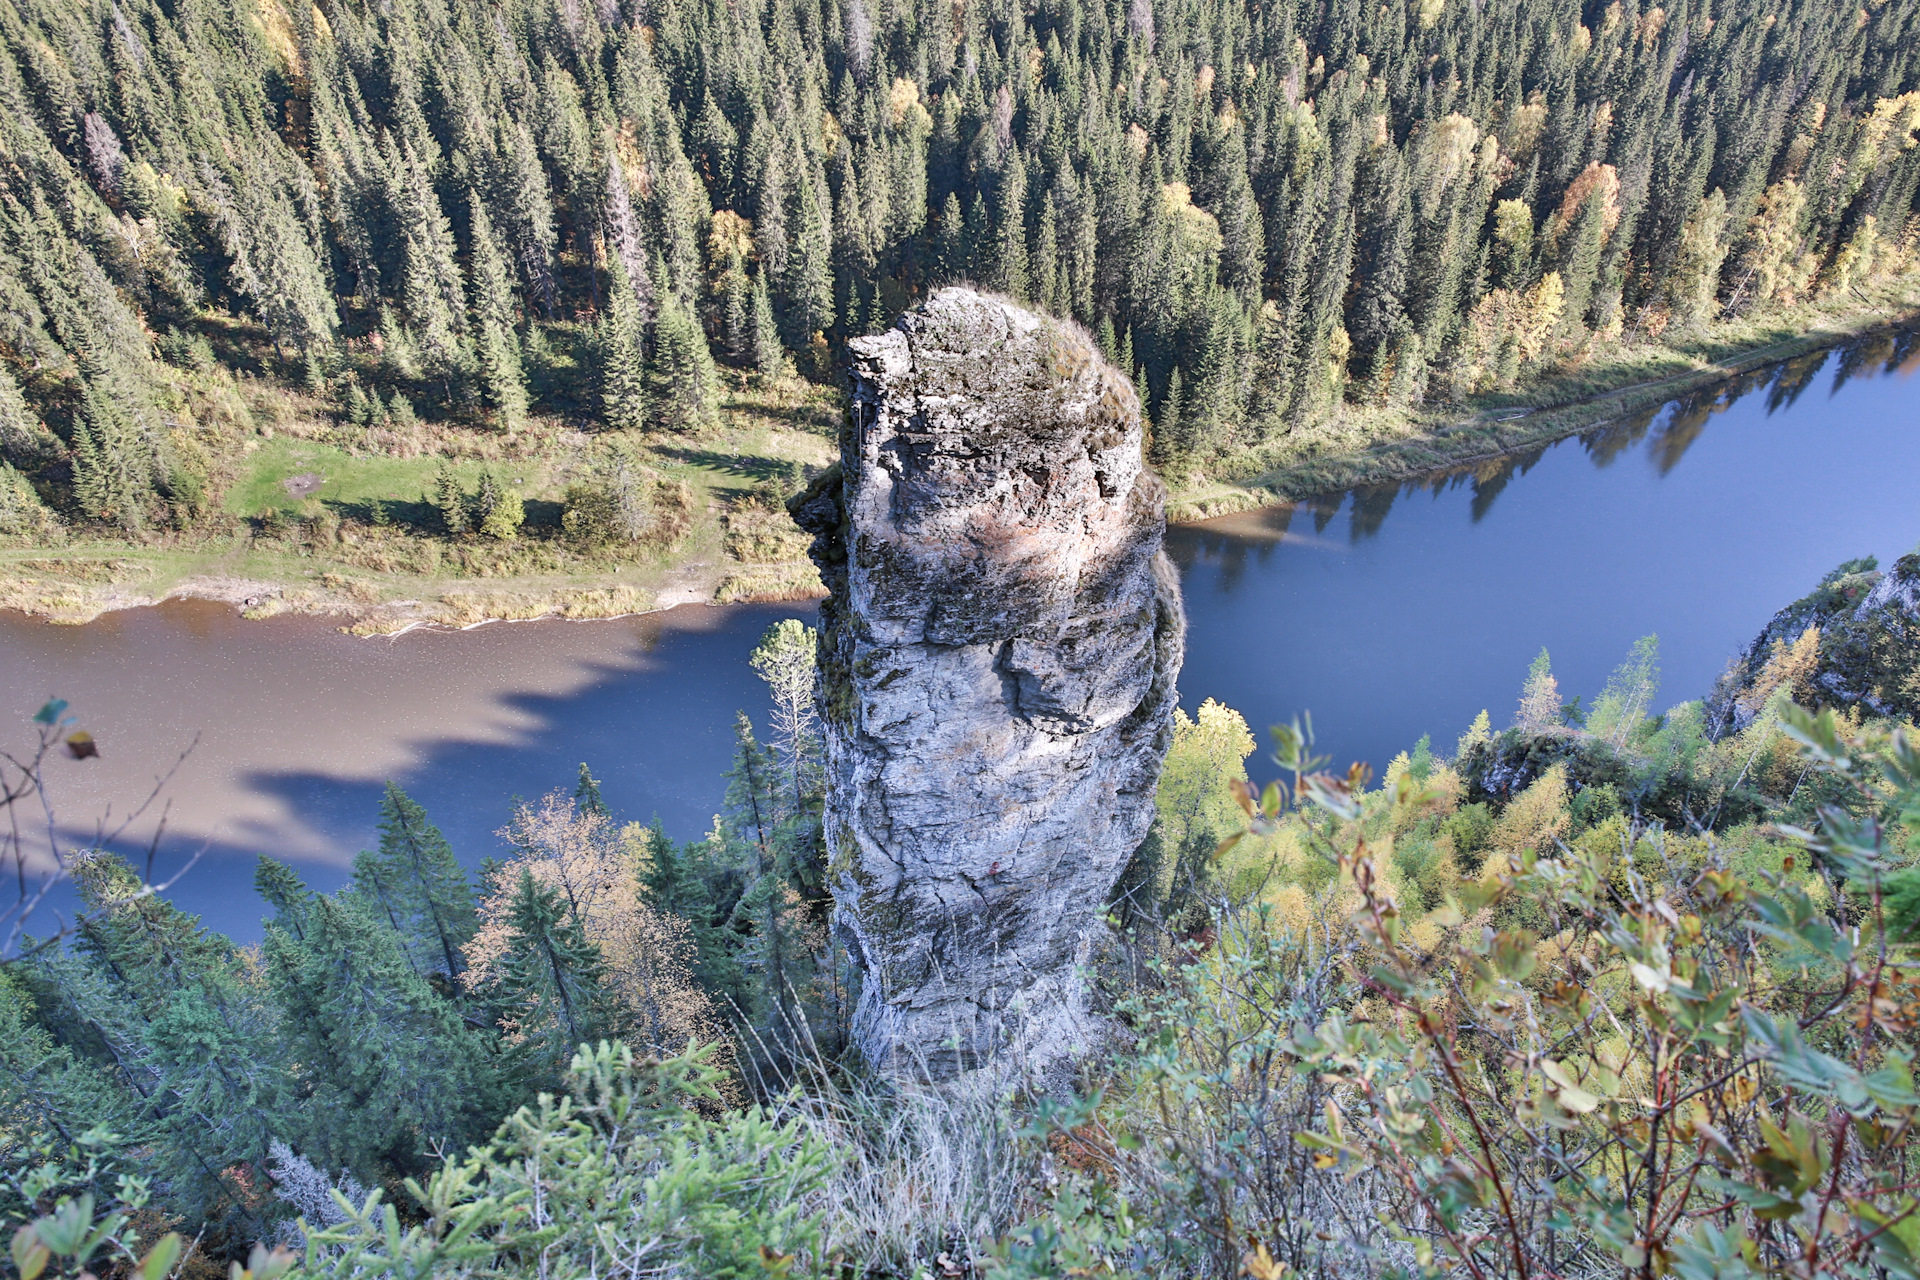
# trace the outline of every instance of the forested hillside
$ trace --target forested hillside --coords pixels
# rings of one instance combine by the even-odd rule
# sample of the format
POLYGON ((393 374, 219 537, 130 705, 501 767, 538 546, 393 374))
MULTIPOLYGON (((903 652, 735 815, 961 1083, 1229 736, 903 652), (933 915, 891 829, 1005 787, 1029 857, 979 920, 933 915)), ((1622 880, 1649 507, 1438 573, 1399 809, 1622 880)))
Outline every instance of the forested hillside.
MULTIPOLYGON (((206 3, 198 0, 7 0, 0 16, 0 436, 0 520, 31 537, 51 519, 135 531, 200 523, 233 480, 261 378, 288 388, 340 449, 376 455, 535 453, 561 427, 698 437, 712 425, 721 384, 783 370, 830 380, 842 339, 881 324, 929 284, 965 276, 1084 322, 1147 394, 1161 463, 1186 462, 1305 431, 1346 407, 1434 403, 1499 389, 1622 344, 1648 343, 1817 294, 1840 295, 1913 260, 1920 167, 1920 1, 1578 5, 1561 0, 984 2, 603 0, 206 3)), ((484 497, 439 504, 454 535, 495 513, 484 497)))

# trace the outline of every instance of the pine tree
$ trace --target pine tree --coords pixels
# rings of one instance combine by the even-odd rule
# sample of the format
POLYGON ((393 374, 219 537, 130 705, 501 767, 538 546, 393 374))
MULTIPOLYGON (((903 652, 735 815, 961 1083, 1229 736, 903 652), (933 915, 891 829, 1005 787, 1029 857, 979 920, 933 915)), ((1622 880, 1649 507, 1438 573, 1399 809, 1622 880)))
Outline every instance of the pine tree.
POLYGON ((615 257, 610 268, 608 307, 599 327, 600 389, 603 417, 609 430, 630 431, 643 429, 650 423, 650 389, 648 384, 644 316, 624 265, 615 257))
POLYGON ((514 1042, 513 1055, 517 1071, 532 1085, 553 1081, 579 1045, 619 1034, 619 1025, 599 949, 589 940, 557 891, 540 884, 524 869, 514 891, 507 949, 499 981, 486 995, 499 1007, 514 1042))
POLYGON ((362 854, 355 860, 354 885, 400 936, 405 954, 422 975, 437 971, 457 979, 464 967, 460 952, 473 935, 475 926, 473 888, 447 841, 422 808, 394 783, 388 782, 381 801, 378 850, 362 854))
POLYGON ((472 246, 473 306, 479 358, 488 402, 499 414, 502 425, 511 431, 523 426, 527 410, 526 382, 514 327, 514 307, 512 285, 482 200, 470 194, 472 221, 472 246))

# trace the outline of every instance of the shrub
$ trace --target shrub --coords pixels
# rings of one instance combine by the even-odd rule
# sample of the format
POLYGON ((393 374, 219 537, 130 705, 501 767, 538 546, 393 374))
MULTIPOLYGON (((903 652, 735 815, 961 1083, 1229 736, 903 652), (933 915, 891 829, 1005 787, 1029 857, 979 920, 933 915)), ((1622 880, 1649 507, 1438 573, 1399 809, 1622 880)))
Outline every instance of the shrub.
POLYGON ((0 459, 0 538, 38 545, 51 544, 63 540, 64 529, 57 517, 43 505, 28 479, 20 472, 0 459))
POLYGON ((519 534, 526 517, 523 499, 517 489, 508 487, 499 491, 492 507, 478 525, 480 532, 490 537, 501 540, 511 540, 519 534))
MULTIPOLYGON (((1339 861, 1354 913, 1282 940, 1259 914, 1218 913, 1216 952, 1162 968, 1164 990, 1134 1003, 1140 1043, 1121 1074, 1131 1094, 1078 1128, 1087 1149, 1112 1153, 1098 1175, 1135 1224, 1130 1270, 1142 1274, 1229 1274, 1235 1253, 1248 1275, 1667 1275, 1694 1278, 1917 1274, 1912 1026, 1920 1014, 1920 968, 1893 949, 1882 906, 1906 913, 1912 873, 1896 869, 1902 850, 1882 817, 1920 811, 1920 753, 1902 732, 1848 735, 1833 715, 1788 710, 1784 722, 1808 766, 1833 778, 1847 803, 1827 805, 1797 847, 1822 877, 1742 870, 1706 835, 1684 851, 1659 832, 1609 819, 1621 839, 1514 852, 1503 872, 1458 888, 1458 903, 1415 924, 1388 892, 1361 829, 1358 777, 1300 776, 1292 793, 1338 820, 1321 848, 1339 861), (1537 931, 1501 925, 1516 917, 1540 921, 1537 931)), ((1102 1239, 1116 1215, 1050 1210, 1056 1263, 1075 1239, 1102 1239)), ((1418 811, 1430 799, 1408 773, 1391 801, 1418 811)), ((1274 792, 1252 814, 1255 831, 1282 820, 1274 792)))
POLYGON ((835 1156, 796 1120, 779 1121, 759 1107, 718 1114, 718 1074, 703 1047, 666 1060, 636 1057, 630 1048, 604 1043, 583 1047, 572 1061, 568 1096, 545 1095, 504 1122, 492 1144, 446 1164, 422 1186, 410 1180, 406 1187, 425 1217, 404 1219, 378 1190, 358 1206, 343 1202, 344 1222, 308 1233, 307 1253, 298 1276, 355 1280, 408 1277, 650 1275, 677 1274, 733 1280, 811 1269, 820 1262, 820 1205, 817 1198, 835 1156))

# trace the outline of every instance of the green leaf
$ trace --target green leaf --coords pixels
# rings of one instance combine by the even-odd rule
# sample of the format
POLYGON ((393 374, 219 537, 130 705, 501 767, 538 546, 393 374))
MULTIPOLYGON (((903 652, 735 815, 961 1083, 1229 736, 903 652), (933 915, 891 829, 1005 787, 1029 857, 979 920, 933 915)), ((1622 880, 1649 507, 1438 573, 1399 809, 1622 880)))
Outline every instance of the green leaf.
POLYGON ((40 1241, 54 1253, 70 1257, 78 1255, 84 1247, 93 1222, 94 1197, 86 1192, 76 1199, 61 1199, 52 1213, 37 1220, 33 1225, 33 1231, 40 1241))
POLYGON ((1637 982, 1651 994, 1665 994, 1671 983, 1671 976, 1639 962, 1634 962, 1630 964, 1630 971, 1637 982))
POLYGON ((1809 1047, 1792 1021, 1771 1017, 1749 1004, 1741 1003, 1742 1019, 1751 1037, 1765 1048, 1771 1067, 1790 1084, 1808 1094, 1836 1099, 1852 1114, 1864 1116, 1876 1109, 1877 1104, 1864 1076, 1847 1063, 1809 1047))
POLYGON ((1600 1098, 1580 1087, 1562 1065, 1550 1059, 1542 1058, 1539 1062, 1540 1069, 1552 1085, 1554 1099, 1566 1110, 1579 1114, 1589 1114, 1599 1106, 1600 1098))
POLYGON ((54 725, 69 705, 67 701, 62 699, 51 699, 42 706, 32 719, 33 724, 54 725))
POLYGON ((138 1265, 137 1272, 140 1280, 161 1280, 169 1274, 180 1255, 183 1243, 180 1235, 174 1231, 164 1236, 147 1252, 138 1265))
POLYGON ((38 1239, 33 1224, 20 1227, 13 1236, 11 1247, 12 1256, 19 1273, 19 1280, 36 1280, 44 1269, 50 1257, 50 1250, 38 1239))

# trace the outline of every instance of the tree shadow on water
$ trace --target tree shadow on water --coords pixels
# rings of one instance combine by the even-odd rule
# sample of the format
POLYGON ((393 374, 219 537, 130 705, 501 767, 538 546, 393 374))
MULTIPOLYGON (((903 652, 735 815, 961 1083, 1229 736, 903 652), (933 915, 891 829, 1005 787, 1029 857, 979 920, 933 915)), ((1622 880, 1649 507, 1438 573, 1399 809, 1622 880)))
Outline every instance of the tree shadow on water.
MULTIPOLYGON (((583 760, 594 770, 609 806, 625 821, 661 819, 671 837, 685 841, 703 836, 722 803, 733 750, 733 715, 743 709, 764 732, 770 705, 764 686, 749 667, 746 657, 765 630, 783 617, 817 620, 811 605, 733 605, 709 628, 664 630, 639 664, 619 660, 632 651, 627 639, 603 661, 588 664, 586 681, 564 695, 508 691, 498 696, 485 719, 520 724, 500 741, 474 741, 469 723, 445 727, 421 722, 395 744, 414 762, 392 779, 426 809, 470 871, 504 851, 494 833, 508 822, 515 799, 533 799, 555 788, 571 791, 583 760)), ((388 779, 296 769, 237 771, 233 783, 285 819, 233 823, 221 841, 170 835, 160 843, 155 866, 176 866, 199 849, 202 857, 169 896, 214 928, 243 941, 258 938, 263 907, 251 885, 258 856, 289 857, 289 850, 327 847, 327 859, 289 858, 315 889, 328 892, 345 883, 353 853, 376 844, 380 801, 388 779)), ((145 846, 114 851, 143 861, 145 846)))

